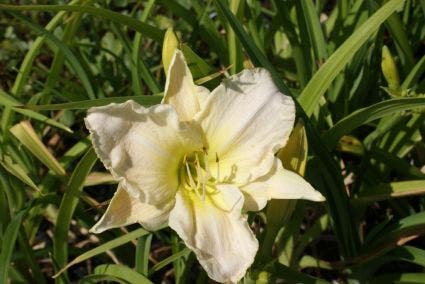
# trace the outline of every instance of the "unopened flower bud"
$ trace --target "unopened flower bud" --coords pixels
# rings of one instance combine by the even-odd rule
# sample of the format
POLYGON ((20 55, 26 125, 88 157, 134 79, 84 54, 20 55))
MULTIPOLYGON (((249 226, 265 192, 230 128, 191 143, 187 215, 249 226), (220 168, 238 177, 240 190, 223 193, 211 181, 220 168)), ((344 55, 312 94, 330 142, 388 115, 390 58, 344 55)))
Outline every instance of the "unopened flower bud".
POLYGON ((176 48, 178 48, 179 42, 179 41, 173 29, 171 27, 167 29, 167 30, 164 37, 162 53, 162 58, 164 71, 167 75, 169 65, 173 55, 176 48))
POLYGON ((388 84, 389 90, 392 94, 397 95, 401 95, 400 88, 400 81, 399 76, 396 65, 392 56, 387 46, 384 45, 382 49, 382 57, 381 66, 383 74, 388 84))

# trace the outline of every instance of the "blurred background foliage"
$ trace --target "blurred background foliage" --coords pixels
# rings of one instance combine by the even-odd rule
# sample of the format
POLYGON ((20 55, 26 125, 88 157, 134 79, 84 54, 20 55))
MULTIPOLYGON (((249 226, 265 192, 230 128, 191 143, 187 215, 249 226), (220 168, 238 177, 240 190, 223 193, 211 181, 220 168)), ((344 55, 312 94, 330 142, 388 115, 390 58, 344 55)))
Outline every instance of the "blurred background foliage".
POLYGON ((97 160, 82 120, 88 107, 133 99, 146 106, 159 103, 165 80, 161 59, 165 29, 172 27, 180 39, 181 45, 196 80, 212 90, 222 78, 254 66, 267 67, 281 91, 296 98, 300 121, 287 149, 279 153, 285 165, 304 175, 328 200, 323 204, 283 201, 271 202, 264 212, 249 213, 249 221, 261 244, 259 256, 243 282, 328 283, 425 283, 425 198, 425 145, 423 141, 425 133, 425 0, 273 0, 269 1, 243 0, 126 0, 20 1, 0 1, 0 230, 0 283, 90 283, 108 280, 123 283, 206 283, 208 279, 193 255, 169 228, 150 233, 135 225, 109 231, 98 235, 89 234, 88 229, 98 220, 115 190, 116 183, 97 160))

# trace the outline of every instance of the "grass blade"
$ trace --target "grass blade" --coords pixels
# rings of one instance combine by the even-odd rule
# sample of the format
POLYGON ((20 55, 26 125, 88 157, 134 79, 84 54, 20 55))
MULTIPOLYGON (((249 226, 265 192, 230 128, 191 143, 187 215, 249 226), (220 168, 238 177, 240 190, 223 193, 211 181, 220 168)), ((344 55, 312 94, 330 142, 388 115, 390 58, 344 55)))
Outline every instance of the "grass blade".
POLYGON ((302 8, 301 10, 305 20, 307 28, 313 47, 316 59, 316 61, 320 62, 327 58, 326 44, 323 32, 316 9, 312 0, 305 0, 300 2, 302 8))
POLYGON ((400 99, 393 99, 385 101, 360 109, 345 117, 332 127, 324 136, 324 140, 330 148, 333 148, 341 137, 357 127, 363 124, 388 115, 393 115, 398 112, 406 110, 409 110, 425 106, 425 98, 404 98, 400 99))
POLYGON ((411 45, 409 41, 401 19, 397 14, 393 14, 387 19, 386 25, 393 38, 400 48, 401 52, 401 56, 405 61, 408 68, 412 67, 415 63, 414 54, 411 45))
POLYGON ((111 21, 128 26, 139 32, 145 36, 152 39, 161 44, 163 40, 164 32, 156 27, 150 25, 139 21, 129 16, 123 15, 119 13, 106 9, 89 6, 67 5, 10 5, 0 4, 0 10, 19 11, 41 11, 43 12, 47 11, 58 12, 62 11, 79 12, 87 13, 96 16, 98 16, 111 21))
POLYGON ((27 173, 21 165, 21 164, 15 162, 9 155, 1 154, 0 165, 7 171, 13 175, 21 181, 29 186, 33 189, 37 191, 41 191, 40 190, 30 177, 29 177, 27 173))
POLYGON ((84 182, 86 178, 97 159, 96 153, 93 148, 90 148, 77 165, 71 176, 65 193, 62 199, 57 218, 53 242, 53 257, 59 267, 63 267, 67 263, 68 255, 68 232, 72 216, 79 200, 79 195, 83 187, 84 182))
POLYGON ((102 253, 106 252, 106 251, 117 247, 136 239, 151 233, 141 228, 140 228, 128 233, 123 235, 105 243, 80 255, 67 264, 56 273, 53 277, 54 278, 58 277, 62 273, 70 267, 102 253))
POLYGON ((187 257, 191 252, 191 250, 187 248, 185 248, 179 252, 174 254, 158 263, 153 266, 149 271, 149 275, 151 275, 156 272, 158 271, 167 265, 182 257, 187 257))
POLYGON ((65 176, 66 172, 56 159, 48 150, 41 140, 39 138, 29 122, 28 121, 24 121, 18 124, 17 124, 10 129, 10 131, 29 151, 45 165, 51 170, 55 173, 60 176, 65 176))
POLYGON ((320 98, 322 97, 335 78, 350 61, 352 57, 369 38, 380 26, 390 16, 404 3, 404 0, 391 0, 383 6, 355 31, 328 59, 314 75, 302 92, 299 98, 299 102, 308 116, 311 116, 314 110, 319 103, 320 98))
MULTIPOLYGON (((31 46, 29 50, 26 54, 24 59, 20 67, 16 78, 12 88, 11 93, 15 96, 20 97, 23 89, 27 80, 33 63, 41 47, 44 43, 47 37, 43 35, 38 37, 31 46)), ((60 12, 56 15, 55 15, 45 27, 46 31, 52 32, 54 29, 60 22, 63 18, 66 12, 60 12)), ((76 5, 84 0, 73 0, 67 5, 76 5)))
POLYGON ((370 283, 401 283, 416 284, 414 283, 420 284, 424 283, 425 275, 425 273, 395 273, 393 274, 384 274, 370 280, 370 283))
POLYGON ((9 267, 11 263, 11 259, 12 255, 15 245, 16 240, 18 236, 19 229, 23 218, 27 211, 28 210, 23 210, 13 217, 13 218, 7 227, 4 235, 2 241, 2 249, 0 255, 0 283, 8 283, 8 277, 9 267))
MULTIPOLYGON (((142 58, 140 56, 140 51, 142 44, 142 34, 138 32, 135 34, 132 45, 132 50, 131 55, 133 63, 131 68, 132 80, 132 84, 133 90, 136 95, 142 95, 143 93, 142 84, 141 86, 140 78, 143 78, 146 84, 152 93, 156 93, 160 92, 160 88, 150 72, 142 58)), ((156 0, 149 0, 146 4, 143 12, 140 18, 140 22, 146 22, 148 17, 154 6, 156 0)))
POLYGON ((371 254, 371 252, 378 252, 401 244, 403 240, 407 240, 411 237, 417 237, 421 235, 425 234, 425 212, 421 212, 419 213, 413 214, 398 221, 388 226, 386 230, 384 230, 362 248, 362 251, 366 252, 367 254, 371 254))
POLYGON ((129 283, 147 284, 151 284, 154 283, 149 280, 149 279, 130 268, 122 265, 104 264, 105 265, 100 265, 96 267, 94 271, 94 275, 106 275, 116 277, 116 278, 124 280, 129 283))
POLYGON ((390 257, 396 257, 396 259, 400 259, 406 261, 420 265, 424 267, 425 267, 425 250, 410 246, 405 246, 401 247, 398 247, 391 251, 389 254, 390 257))
MULTIPOLYGON (((38 25, 24 17, 14 12, 10 12, 13 16, 27 24, 29 27, 40 35, 45 37, 59 48, 69 62, 75 72, 81 81, 86 91, 89 98, 94 100, 95 96, 92 86, 84 69, 79 61, 72 51, 59 39, 53 34, 44 28, 38 25)), ((65 6, 68 7, 76 7, 74 6, 65 6)), ((0 6, 1 9, 1 3, 0 6)))
POLYGON ((319 279, 310 276, 301 272, 299 272, 290 268, 279 263, 275 263, 273 266, 272 270, 272 274, 275 276, 291 283, 317 284, 325 284, 329 283, 329 282, 319 279))
POLYGON ((12 97, 2 90, 0 88, 0 105, 3 105, 10 108, 13 108, 13 110, 23 115, 50 125, 61 129, 70 133, 72 133, 72 130, 68 127, 63 124, 31 110, 27 109, 16 108, 16 106, 18 106, 22 105, 21 103, 12 97))
POLYGON ((93 172, 87 176, 85 182, 84 181, 84 186, 90 186, 102 184, 115 184, 119 182, 119 180, 118 180, 111 175, 110 173, 98 172, 93 172))
POLYGON ((81 109, 87 109, 91 107, 102 106, 113 103, 122 103, 129 100, 133 100, 146 107, 154 105, 160 103, 162 99, 162 95, 143 95, 139 96, 134 96, 116 97, 106 98, 91 100, 86 100, 82 101, 65 103, 44 105, 30 105, 20 106, 23 110, 27 109, 38 110, 58 110, 81 109))
POLYGON ((424 195, 425 193, 425 180, 412 180, 408 181, 395 182, 381 185, 376 188, 369 188, 360 193, 356 199, 353 199, 353 202, 372 202, 385 200, 393 198, 397 198, 409 196, 424 195))
POLYGON ((135 259, 135 270, 140 273, 144 275, 148 275, 149 257, 151 246, 153 235, 154 234, 150 234, 139 237, 137 243, 135 259))
POLYGON ((415 84, 417 83, 421 76, 425 71, 425 54, 419 61, 412 69, 401 85, 402 89, 407 89, 411 87, 415 84))
POLYGON ((65 5, 20 5, 18 6, 14 5, 10 5, 0 4, 0 10, 19 11, 39 11, 43 12, 47 11, 58 12, 62 11, 77 12, 81 12, 100 17, 115 22, 119 24, 125 25, 152 39, 161 44, 165 33, 161 30, 155 27, 139 21, 131 17, 123 15, 119 13, 111 11, 106 9, 89 6, 81 6, 75 5, 71 6, 65 5))

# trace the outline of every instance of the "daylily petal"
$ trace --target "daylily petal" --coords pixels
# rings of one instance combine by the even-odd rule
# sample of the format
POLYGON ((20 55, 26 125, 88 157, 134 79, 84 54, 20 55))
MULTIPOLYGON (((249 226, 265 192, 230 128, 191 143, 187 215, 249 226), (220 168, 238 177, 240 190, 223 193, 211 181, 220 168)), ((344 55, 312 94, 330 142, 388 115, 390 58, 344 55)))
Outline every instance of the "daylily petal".
POLYGON ((265 69, 258 68, 256 69, 246 70, 226 80, 210 94, 204 107, 198 115, 196 120, 200 123, 205 132, 208 143, 209 164, 211 172, 219 181, 241 185, 248 183, 269 172, 273 164, 274 154, 279 149, 285 145, 293 126, 295 117, 295 109, 293 100, 279 92, 270 75, 265 69))
POLYGON ((207 273, 209 277, 219 282, 236 282, 244 276, 246 271, 253 262, 258 246, 258 242, 249 227, 246 221, 241 214, 241 208, 243 204, 243 197, 239 190, 235 187, 227 185, 222 188, 220 184, 216 188, 220 191, 229 191, 221 198, 228 199, 228 205, 235 203, 229 207, 230 211, 226 211, 216 206, 217 199, 213 200, 207 195, 204 202, 193 192, 186 190, 179 190, 176 196, 176 202, 175 206, 170 213, 169 226, 176 231, 188 247, 194 251, 200 263, 207 273))
POLYGON ((162 103, 169 104, 175 107, 181 121, 188 121, 193 119, 195 115, 200 109, 201 100, 203 99, 204 95, 209 93, 208 89, 195 85, 194 83, 192 75, 188 67, 183 54, 180 50, 176 49, 173 55, 167 74, 164 96, 162 103))
POLYGON ((270 173, 240 188, 246 196, 244 197, 250 201, 244 203, 244 210, 253 211, 261 210, 266 204, 267 200, 274 199, 305 199, 313 201, 323 201, 325 200, 321 193, 315 190, 309 183, 296 173, 283 168, 280 160, 275 157, 275 163, 270 173))
POLYGON ((202 136, 197 130, 198 128, 179 122, 177 114, 173 107, 168 105, 161 105, 145 108, 132 101, 128 101, 123 104, 111 104, 107 106, 89 109, 85 124, 92 134, 93 145, 100 159, 116 178, 120 178, 123 186, 132 196, 152 205, 166 204, 173 199, 178 186, 178 166, 184 154, 202 148, 202 136))
POLYGON ((269 199, 267 192, 265 193, 261 192, 257 190, 253 190, 253 192, 250 191, 248 186, 243 192, 245 201, 243 206, 244 210, 249 211, 261 211, 266 206, 269 199))
POLYGON ((120 184, 106 211, 99 221, 90 229, 91 232, 96 233, 100 233, 106 230, 113 228, 124 226, 138 222, 145 228, 149 230, 157 230, 163 225, 167 223, 169 213, 175 202, 171 202, 163 206, 158 207, 145 203, 140 202, 140 200, 131 196, 120 184))
POLYGON ((243 197, 240 192, 235 186, 227 184, 219 184, 221 185, 216 185, 216 190, 215 192, 210 194, 209 196, 214 205, 224 211, 230 212, 234 210, 235 206, 239 204, 243 197))

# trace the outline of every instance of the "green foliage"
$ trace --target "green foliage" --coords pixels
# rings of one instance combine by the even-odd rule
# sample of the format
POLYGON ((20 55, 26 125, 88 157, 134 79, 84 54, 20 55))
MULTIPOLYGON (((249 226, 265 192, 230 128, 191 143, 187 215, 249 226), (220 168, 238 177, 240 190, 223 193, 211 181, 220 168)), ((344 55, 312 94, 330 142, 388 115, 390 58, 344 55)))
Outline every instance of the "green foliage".
POLYGON ((166 228, 151 233, 136 226, 116 229, 97 235, 88 232, 104 211, 105 202, 111 198, 116 186, 91 149, 83 119, 88 108, 132 99, 145 106, 161 103, 165 77, 162 64, 163 40, 166 29, 173 28, 196 81, 212 90, 224 77, 253 66, 264 67, 270 71, 279 89, 296 100, 298 116, 304 123, 302 150, 295 159, 305 170, 305 178, 327 198, 326 204, 315 204, 305 201, 272 203, 262 212, 250 213, 249 220, 260 242, 258 257, 245 278, 246 283, 265 283, 283 279, 289 283, 424 283, 425 254, 425 142, 425 0, 362 1, 292 0, 283 1, 219 0, 204 1, 164 0, 74 0, 65 5, 62 1, 50 1, 53 5, 0 5, 0 283, 48 283, 54 275, 56 283, 115 281, 119 283, 156 283, 169 280, 178 283, 205 283, 207 278, 190 250, 185 248, 174 232, 166 228))

